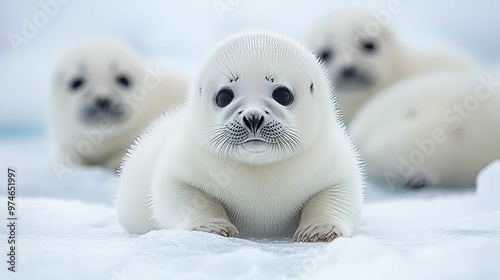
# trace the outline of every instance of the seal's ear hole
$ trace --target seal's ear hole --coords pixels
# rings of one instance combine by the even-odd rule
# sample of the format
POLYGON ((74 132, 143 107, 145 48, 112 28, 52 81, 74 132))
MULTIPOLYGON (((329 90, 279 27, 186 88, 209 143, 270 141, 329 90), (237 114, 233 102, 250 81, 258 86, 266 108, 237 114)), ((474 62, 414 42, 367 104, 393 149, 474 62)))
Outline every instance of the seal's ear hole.
POLYGON ((70 82, 69 86, 72 91, 76 91, 82 87, 85 83, 85 79, 82 77, 74 77, 70 82))
POLYGON ((129 87, 131 83, 129 77, 127 75, 121 74, 116 77, 116 82, 122 86, 127 88, 129 87))
POLYGON ((280 86, 273 91, 272 96, 274 100, 283 106, 289 106, 293 103, 294 99, 294 97, 290 90, 286 87, 284 86, 280 86))
POLYGON ((310 93, 312 94, 314 90, 314 86, 312 82, 311 81, 310 88, 310 93))
POLYGON ((228 88, 223 88, 216 94, 215 98, 215 102, 217 106, 221 108, 225 107, 231 103, 234 98, 234 94, 232 90, 228 88))

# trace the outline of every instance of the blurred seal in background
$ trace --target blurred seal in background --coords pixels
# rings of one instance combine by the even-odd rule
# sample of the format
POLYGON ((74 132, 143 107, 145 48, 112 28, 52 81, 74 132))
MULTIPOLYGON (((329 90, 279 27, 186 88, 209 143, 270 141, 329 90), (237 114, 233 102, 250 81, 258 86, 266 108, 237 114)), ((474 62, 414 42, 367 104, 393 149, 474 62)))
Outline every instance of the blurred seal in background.
POLYGON ((60 168, 74 167, 78 165, 101 165, 110 169, 116 168, 127 149, 140 132, 155 118, 163 112, 182 103, 188 90, 186 80, 175 73, 165 71, 157 67, 147 67, 136 53, 126 45, 118 41, 103 39, 85 42, 75 46, 62 56, 54 70, 50 95, 49 124, 51 135, 52 154, 60 168))
POLYGON ((366 162, 368 175, 373 179, 381 180, 392 185, 406 185, 412 187, 435 186, 472 186, 479 171, 494 160, 500 158, 500 76, 463 73, 434 73, 402 81, 385 90, 366 104, 352 122, 350 131, 366 162))
POLYGON ((456 52, 422 51, 413 50, 401 43, 389 27, 391 20, 391 15, 382 16, 364 9, 343 9, 335 12, 319 20, 310 30, 305 39, 306 45, 324 62, 328 69, 334 85, 344 119, 348 124, 364 103, 386 87, 404 78, 425 73, 444 71, 465 71, 476 70, 476 66, 456 52))

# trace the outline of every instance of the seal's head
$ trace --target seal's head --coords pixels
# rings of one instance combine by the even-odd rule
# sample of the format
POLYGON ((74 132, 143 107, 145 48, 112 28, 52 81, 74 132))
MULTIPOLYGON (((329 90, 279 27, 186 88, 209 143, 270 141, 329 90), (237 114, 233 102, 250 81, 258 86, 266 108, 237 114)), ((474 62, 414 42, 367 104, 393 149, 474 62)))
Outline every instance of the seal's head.
POLYGON ((330 93, 331 88, 324 71, 316 57, 304 47, 294 41, 275 35, 263 33, 248 33, 230 38, 218 46, 209 57, 205 63, 198 81, 198 87, 192 96, 195 110, 198 117, 194 123, 196 133, 203 132, 203 137, 199 137, 204 148, 222 157, 248 164, 261 165, 277 162, 291 157, 307 149, 313 142, 317 140, 334 113, 330 93))
POLYGON ((133 91, 136 85, 141 82, 145 74, 145 68, 140 59, 132 49, 119 42, 108 40, 98 40, 81 44, 73 48, 62 57, 56 67, 52 87, 52 109, 58 112, 59 116, 63 115, 67 122, 71 122, 86 127, 98 126, 104 121, 108 125, 112 123, 117 126, 123 125, 140 113, 130 109, 140 104, 133 104, 133 91))
POLYGON ((363 9, 346 9, 337 11, 321 20, 313 26, 306 39, 306 44, 327 65, 336 90, 339 95, 346 94, 354 94, 375 88, 387 82, 394 74, 393 63, 396 44, 390 30, 386 27, 389 23, 391 17, 383 17, 377 14, 373 14, 363 9))

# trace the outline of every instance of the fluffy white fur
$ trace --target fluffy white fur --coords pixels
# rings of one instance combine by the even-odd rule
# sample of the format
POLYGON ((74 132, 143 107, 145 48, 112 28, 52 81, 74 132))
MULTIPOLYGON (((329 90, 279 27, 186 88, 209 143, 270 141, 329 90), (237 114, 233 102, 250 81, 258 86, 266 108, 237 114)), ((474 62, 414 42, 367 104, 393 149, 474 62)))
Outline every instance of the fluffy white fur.
POLYGON ((212 52, 205 63, 185 108, 160 120, 143 135, 124 164, 117 201, 119 222, 131 233, 142 234, 154 229, 178 229, 204 231, 227 236, 239 233, 243 236, 264 237, 293 237, 297 241, 329 241, 338 236, 351 236, 360 219, 363 196, 362 172, 356 151, 337 116, 333 105, 331 87, 322 68, 312 53, 294 41, 272 34, 251 33, 235 36, 225 41, 212 52), (295 97, 294 104, 285 107, 273 99, 272 93, 279 85, 291 89, 295 97), (254 139, 264 140, 247 142, 253 134, 244 124, 242 118, 254 114, 262 116, 263 122, 254 139), (231 88, 235 96, 230 104, 223 108, 215 106, 215 96, 223 88, 231 88), (236 133, 230 132, 230 127, 237 127, 236 133))
POLYGON ((70 167, 77 164, 88 165, 102 165, 111 169, 116 168, 127 149, 140 132, 159 114, 183 101, 188 90, 186 81, 176 74, 145 65, 132 49, 120 42, 111 40, 98 40, 83 43, 74 47, 64 54, 56 66, 54 71, 51 89, 49 114, 52 142, 52 152, 57 162, 70 167))
POLYGON ((435 73, 403 81, 389 88, 367 103, 353 121, 350 132, 366 160, 368 175, 374 179, 383 180, 392 185, 407 185, 413 187, 420 187, 428 185, 472 186, 480 170, 495 159, 500 158, 500 83, 498 78, 486 75, 458 73, 435 73))
POLYGON ((477 67, 456 52, 420 51, 411 49, 401 43, 388 26, 378 23, 369 11, 362 9, 343 9, 335 12, 318 21, 311 29, 306 38, 306 45, 319 56, 323 57, 330 73, 345 121, 349 123, 362 104, 372 97, 384 88, 401 79, 419 74, 442 71, 468 71, 477 67), (380 29, 378 33, 376 29, 377 24, 380 29), (370 44, 375 47, 370 49, 370 44), (330 54, 326 58, 325 54, 330 54), (350 72, 349 69, 356 73, 350 72))

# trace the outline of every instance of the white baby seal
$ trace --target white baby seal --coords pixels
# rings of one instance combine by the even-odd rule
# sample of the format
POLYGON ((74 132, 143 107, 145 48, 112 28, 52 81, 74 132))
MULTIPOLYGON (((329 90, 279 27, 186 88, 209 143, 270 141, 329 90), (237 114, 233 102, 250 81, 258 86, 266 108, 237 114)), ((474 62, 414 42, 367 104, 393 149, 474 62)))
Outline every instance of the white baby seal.
POLYGON ((179 75, 156 68, 147 67, 132 49, 120 42, 106 39, 90 41, 77 45, 62 56, 54 71, 51 89, 49 115, 52 140, 52 151, 57 163, 70 167, 78 165, 101 165, 111 169, 116 168, 127 149, 140 132, 158 115, 168 109, 181 103, 188 91, 186 82, 179 75))
POLYGON ((297 241, 329 241, 338 236, 352 236, 360 218, 363 196, 363 182, 361 166, 355 149, 336 114, 336 110, 332 103, 333 93, 324 70, 313 54, 300 44, 277 35, 262 33, 248 33, 230 38, 215 49, 205 63, 185 108, 160 120, 143 135, 124 161, 117 201, 119 222, 131 233, 141 234, 156 229, 178 229, 204 231, 226 236, 239 233, 248 237, 293 237, 297 241))
POLYGON ((478 172, 492 161, 500 157, 500 80, 487 75, 459 73, 435 73, 417 77, 403 81, 389 88, 367 103, 353 121, 350 129, 353 137, 364 157, 369 177, 384 181, 391 185, 407 185, 411 187, 434 186, 473 186, 478 172))
POLYGON ((388 19, 382 19, 363 9, 343 9, 335 12, 318 21, 311 29, 306 38, 306 45, 321 58, 328 67, 345 121, 349 123, 362 104, 382 89, 403 78, 424 73, 453 70, 454 71, 464 71, 475 69, 475 65, 457 53, 433 51, 418 51, 410 49, 398 41, 397 36, 390 30, 388 19))

